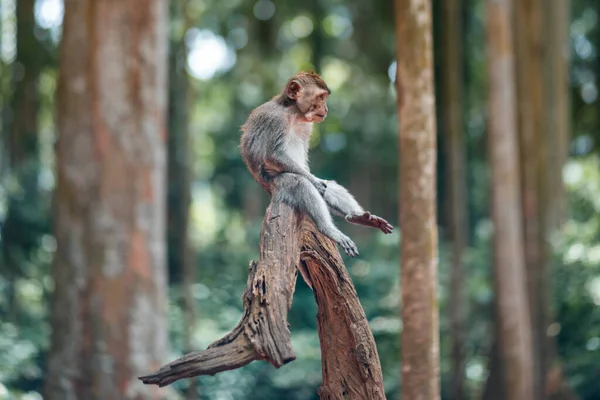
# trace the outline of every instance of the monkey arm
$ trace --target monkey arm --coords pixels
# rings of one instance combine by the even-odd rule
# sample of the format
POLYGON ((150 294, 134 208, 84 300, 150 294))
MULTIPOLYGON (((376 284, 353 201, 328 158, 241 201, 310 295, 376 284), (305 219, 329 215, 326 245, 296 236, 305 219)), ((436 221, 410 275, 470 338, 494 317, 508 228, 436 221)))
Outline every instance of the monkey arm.
POLYGON ((287 153, 284 145, 278 145, 270 154, 266 161, 266 165, 270 168, 278 172, 284 172, 296 174, 305 177, 318 191, 321 196, 324 195, 327 185, 326 181, 322 180, 311 174, 309 170, 301 165, 291 157, 287 153))
POLYGON ((393 226, 384 219, 364 210, 348 190, 334 181, 330 181, 323 197, 329 208, 335 214, 344 217, 348 222, 378 229, 387 234, 392 232, 393 226))

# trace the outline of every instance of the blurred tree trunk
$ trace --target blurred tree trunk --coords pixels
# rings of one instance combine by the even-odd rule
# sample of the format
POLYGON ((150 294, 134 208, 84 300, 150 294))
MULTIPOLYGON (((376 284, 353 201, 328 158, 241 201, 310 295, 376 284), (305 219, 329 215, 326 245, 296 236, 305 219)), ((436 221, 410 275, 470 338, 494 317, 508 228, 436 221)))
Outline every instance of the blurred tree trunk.
POLYGON ((547 251, 545 243, 545 227, 544 220, 548 197, 546 183, 548 139, 545 123, 544 98, 547 94, 544 89, 544 60, 545 44, 543 38, 543 17, 542 0, 523 0, 515 2, 515 32, 517 84, 517 100, 514 106, 518 113, 520 146, 521 192, 524 244, 524 258, 526 267, 529 299, 529 306, 533 338, 534 392, 532 399, 542 399, 544 395, 545 378, 548 364, 547 351, 548 304, 544 298, 547 287, 547 251))
POLYGON ((18 313, 18 305, 15 298, 14 287, 15 279, 21 275, 20 268, 21 264, 26 261, 29 250, 34 246, 41 234, 37 226, 42 221, 37 221, 37 177, 39 168, 38 145, 38 118, 39 102, 38 83, 44 60, 40 55, 40 46, 35 34, 34 0, 21 0, 16 3, 16 57, 11 66, 12 94, 8 107, 4 112, 5 122, 4 153, 8 159, 7 167, 11 177, 7 186, 8 204, 6 216, 1 226, 2 250, 2 262, 8 278, 7 293, 9 314, 18 313))
POLYGON ((547 380, 550 374, 556 375, 560 368, 550 371, 557 362, 555 337, 547 334, 553 319, 550 292, 548 237, 560 224, 564 217, 564 192, 562 188, 562 167, 566 160, 569 123, 569 103, 568 66, 564 52, 565 46, 569 39, 568 26, 568 3, 561 0, 550 8, 541 0, 524 0, 516 3, 515 16, 516 28, 518 100, 515 108, 519 111, 520 131, 523 223, 525 244, 525 259, 528 278, 528 286, 533 338, 535 391, 534 399, 546 399, 549 394, 547 380), (550 37, 550 46, 545 45, 550 37))
POLYGON ((556 0, 551 7, 544 7, 546 20, 545 27, 545 34, 552 45, 547 46, 548 73, 546 77, 548 83, 544 86, 548 89, 546 112, 547 117, 545 126, 550 136, 549 143, 550 147, 548 167, 548 186, 550 190, 548 195, 549 201, 546 222, 549 232, 559 229, 566 219, 567 211, 566 199, 562 177, 562 170, 567 160, 569 154, 571 131, 571 115, 570 111, 571 103, 571 96, 569 64, 570 58, 570 34, 571 0, 556 0))
POLYGON ((318 73, 322 73, 322 62, 324 54, 325 41, 325 37, 322 22, 322 18, 327 15, 322 3, 322 0, 310 0, 310 9, 315 20, 315 26, 311 35, 312 49, 312 62, 316 72, 318 73))
POLYGON ((165 245, 165 155, 167 91, 167 3, 160 0, 142 0, 134 2, 99 0, 66 0, 65 5, 59 81, 57 92, 57 179, 54 222, 57 247, 52 272, 55 288, 51 311, 52 337, 49 355, 44 398, 48 400, 87 399, 158 399, 160 391, 143 385, 136 377, 163 363, 167 345, 165 245))
POLYGON ((402 232, 401 250, 402 314, 403 323, 401 348, 402 380, 402 398, 414 400, 430 400, 439 399, 439 348, 437 292, 438 243, 436 213, 436 148, 435 99, 433 81, 433 56, 431 24, 431 5, 429 0, 396 0, 395 4, 397 60, 397 79, 399 127, 399 151, 400 161, 399 170, 400 228, 402 232))
MULTIPOLYGON (((544 180, 547 190, 546 194, 547 202, 543 218, 544 228, 543 246, 547 253, 550 248, 548 242, 550 236, 561 228, 567 216, 566 198, 562 176, 562 171, 569 155, 571 92, 569 70, 570 48, 570 10, 571 2, 567 0, 558 0, 550 7, 544 7, 543 14, 545 21, 543 34, 550 44, 546 51, 545 86, 548 93, 545 97, 545 125, 548 161, 546 170, 541 172, 540 179, 544 180)), ((545 398, 555 400, 577 398, 563 377, 561 364, 558 356, 555 329, 547 329, 555 322, 551 291, 551 282, 546 269, 545 284, 541 297, 547 318, 544 329, 546 334, 545 351, 546 367, 544 371, 544 384, 545 398)))
POLYGON ((514 106, 516 99, 515 92, 514 57, 511 17, 513 4, 511 0, 488 0, 486 12, 486 31, 488 48, 489 88, 489 148, 492 184, 492 216, 494 223, 494 279, 499 328, 499 344, 507 397, 512 400, 531 400, 533 396, 533 366, 531 354, 532 338, 526 287, 523 252, 520 199, 520 182, 517 137, 517 123, 514 106))
MULTIPOLYGON (((167 233, 168 264, 170 280, 181 284, 182 297, 181 305, 184 317, 184 352, 189 353, 195 350, 193 343, 193 336, 196 320, 195 303, 193 293, 193 286, 196 280, 194 257, 189 241, 189 214, 191 199, 190 151, 189 128, 189 79, 186 66, 188 52, 184 37, 192 23, 187 16, 187 0, 170 0, 170 13, 172 22, 182 28, 173 35, 169 51, 169 95, 167 165, 167 233)), ((198 378, 188 379, 187 400, 198 399, 198 378)))
POLYGON ((485 383, 481 397, 482 400, 506 400, 507 398, 506 394, 507 390, 504 384, 505 380, 499 345, 500 329, 498 321, 498 307, 495 307, 494 314, 493 333, 493 337, 488 357, 488 376, 485 383))
POLYGON ((461 0, 445 0, 441 11, 442 19, 441 49, 443 61, 442 74, 442 102, 443 124, 445 131, 446 154, 449 168, 446 179, 450 202, 448 220, 450 233, 449 238, 452 243, 452 265, 450 275, 450 298, 449 302, 452 343, 451 379, 450 398, 454 400, 466 399, 464 383, 465 361, 464 347, 465 323, 465 300, 463 284, 464 276, 463 270, 464 256, 468 240, 466 180, 463 111, 463 68, 461 0))
POLYGON ((35 27, 34 0, 18 0, 16 4, 16 58, 12 65, 13 88, 11 128, 8 132, 7 143, 10 168, 17 173, 29 163, 36 161, 38 146, 38 123, 37 114, 39 106, 37 85, 41 70, 38 41, 35 35, 35 27))
MULTIPOLYGON (((9 92, 8 87, 10 81, 7 77, 9 76, 9 68, 1 56, 0 59, 0 138, 2 141, 2 146, 0 146, 0 178, 4 177, 4 175, 8 167, 7 158, 8 150, 6 147, 6 137, 8 130, 8 125, 7 120, 9 109, 7 102, 9 92)), ((0 54, 4 53, 3 41, 0 39, 0 54)), ((3 8, 4 4, 0 0, 0 16, 3 16, 3 8)), ((0 17, 0 32, 3 32, 3 18, 0 17)))

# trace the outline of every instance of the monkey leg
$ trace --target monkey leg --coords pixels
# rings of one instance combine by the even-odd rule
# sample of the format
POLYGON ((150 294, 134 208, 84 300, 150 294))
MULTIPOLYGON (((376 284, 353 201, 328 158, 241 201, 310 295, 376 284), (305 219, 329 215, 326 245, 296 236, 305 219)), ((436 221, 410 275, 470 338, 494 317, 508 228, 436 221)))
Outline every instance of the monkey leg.
POLYGON ((327 181, 327 186, 323 197, 331 212, 337 215, 345 218, 348 216, 357 215, 361 215, 364 213, 364 209, 359 204, 348 190, 334 181, 327 181))
POLYGON ((335 214, 343 217, 349 222, 360 225, 376 228, 387 234, 391 233, 394 227, 385 220, 364 210, 348 190, 334 181, 329 181, 323 197, 329 208, 335 214))
POLYGON ((313 219, 318 229, 325 235, 340 245, 346 254, 355 257, 359 255, 358 250, 354 242, 340 231, 334 224, 332 218, 325 201, 318 191, 307 178, 297 174, 289 173, 281 173, 276 176, 274 180, 274 192, 275 199, 291 206, 313 219))

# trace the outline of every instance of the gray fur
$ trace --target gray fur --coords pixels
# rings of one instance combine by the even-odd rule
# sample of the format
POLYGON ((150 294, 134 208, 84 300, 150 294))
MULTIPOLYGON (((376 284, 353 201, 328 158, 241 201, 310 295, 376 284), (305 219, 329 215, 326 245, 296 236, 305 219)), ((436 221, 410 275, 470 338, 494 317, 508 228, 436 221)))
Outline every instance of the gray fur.
MULTIPOLYGON (((344 251, 349 255, 354 256, 358 256, 358 251, 353 241, 339 230, 334 224, 326 202, 316 189, 307 179, 300 175, 291 173, 281 173, 276 176, 274 180, 275 187, 274 196, 275 200, 280 201, 297 209, 302 213, 311 217, 315 223, 319 231, 340 245, 344 251)), ((327 187, 326 194, 329 189, 327 187)))
POLYGON ((246 123, 242 126, 241 147, 242 158, 254 178, 276 199, 293 207, 313 219, 318 229, 325 235, 340 245, 347 254, 354 257, 359 255, 355 243, 340 231, 334 224, 331 213, 347 218, 365 216, 371 218, 345 188, 333 181, 327 182, 311 174, 308 162, 309 141, 313 124, 307 121, 292 99, 286 96, 285 91, 252 111, 246 123))
POLYGON ((339 216, 347 219, 354 216, 362 215, 365 211, 359 204, 350 192, 344 187, 333 181, 328 181, 326 190, 323 197, 331 212, 339 216))
POLYGON ((275 174, 282 172, 289 172, 303 176, 317 188, 320 194, 324 193, 325 183, 311 174, 308 165, 308 143, 312 129, 312 123, 305 123, 297 122, 297 112, 277 101, 277 97, 252 111, 247 122, 242 126, 241 148, 242 156, 248 168, 256 180, 265 187, 275 174), (301 148, 303 154, 289 154, 290 143, 295 144, 299 140, 302 144, 301 148))

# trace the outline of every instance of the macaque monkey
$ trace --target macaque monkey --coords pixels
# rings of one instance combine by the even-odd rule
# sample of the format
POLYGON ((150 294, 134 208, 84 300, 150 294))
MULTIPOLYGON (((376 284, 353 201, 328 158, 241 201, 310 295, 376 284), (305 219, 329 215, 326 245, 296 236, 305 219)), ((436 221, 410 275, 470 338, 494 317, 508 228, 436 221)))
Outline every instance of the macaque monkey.
POLYGON ((342 186, 333 181, 322 180, 311 174, 308 163, 309 140, 312 131, 313 123, 320 123, 326 118, 328 111, 326 101, 330 91, 325 83, 317 74, 310 72, 300 72, 288 81, 281 93, 252 111, 246 123, 242 126, 241 147, 242 158, 254 178, 277 200, 285 203, 310 217, 322 233, 340 245, 346 254, 355 257, 359 254, 355 243, 335 226, 330 212, 343 217, 349 222, 376 228, 387 234, 392 232, 393 227, 385 220, 364 210, 350 193, 342 186))

